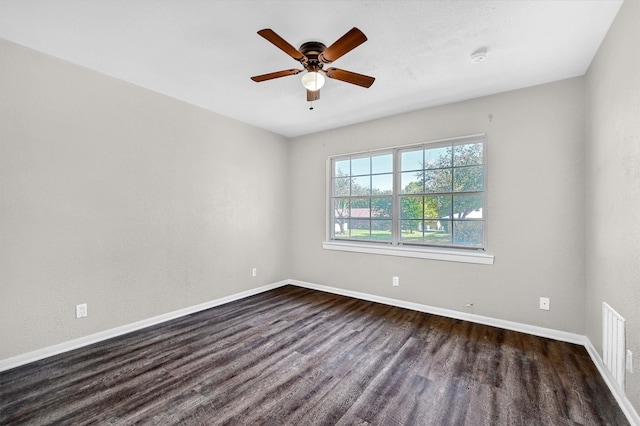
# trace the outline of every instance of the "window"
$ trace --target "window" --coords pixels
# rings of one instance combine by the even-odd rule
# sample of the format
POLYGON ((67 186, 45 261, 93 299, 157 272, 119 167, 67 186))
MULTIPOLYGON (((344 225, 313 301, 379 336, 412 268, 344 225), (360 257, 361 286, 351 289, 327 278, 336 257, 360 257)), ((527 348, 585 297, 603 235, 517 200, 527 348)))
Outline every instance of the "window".
POLYGON ((393 182, 393 152, 384 152, 374 154, 363 154, 337 158, 333 162, 333 193, 332 202, 333 208, 334 238, 342 239, 362 240, 392 242, 393 182))
POLYGON ((485 137, 481 135, 364 153, 330 157, 331 181, 329 203, 330 217, 329 236, 332 241, 375 243, 401 247, 422 247, 485 250, 485 137))

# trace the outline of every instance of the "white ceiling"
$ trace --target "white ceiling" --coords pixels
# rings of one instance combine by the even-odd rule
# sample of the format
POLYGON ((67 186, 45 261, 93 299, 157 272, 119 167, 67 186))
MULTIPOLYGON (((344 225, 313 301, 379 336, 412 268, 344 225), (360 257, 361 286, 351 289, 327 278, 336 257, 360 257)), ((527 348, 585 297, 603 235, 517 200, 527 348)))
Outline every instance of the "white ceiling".
POLYGON ((620 7, 623 0, 397 1, 364 0, 318 1, 128 0, 0 0, 0 37, 288 137, 297 136, 410 111, 577 76, 584 74, 620 7), (369 39, 331 65, 377 78, 369 90, 329 78, 314 109, 309 111, 299 74, 256 84, 249 77, 299 66, 296 61, 255 33, 269 27, 297 48, 304 41, 317 40, 329 45, 356 25, 369 39), (471 64, 470 55, 482 46, 488 50, 487 61, 471 64))

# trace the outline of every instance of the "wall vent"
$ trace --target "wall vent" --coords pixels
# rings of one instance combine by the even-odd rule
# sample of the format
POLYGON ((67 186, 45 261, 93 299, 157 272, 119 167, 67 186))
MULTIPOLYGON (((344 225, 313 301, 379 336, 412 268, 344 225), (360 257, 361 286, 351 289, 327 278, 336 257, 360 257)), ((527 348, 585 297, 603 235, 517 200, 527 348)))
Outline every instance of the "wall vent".
POLYGON ((625 389, 625 320, 609 305, 603 301, 602 316, 603 325, 602 329, 603 343, 602 347, 604 363, 623 392, 625 389))

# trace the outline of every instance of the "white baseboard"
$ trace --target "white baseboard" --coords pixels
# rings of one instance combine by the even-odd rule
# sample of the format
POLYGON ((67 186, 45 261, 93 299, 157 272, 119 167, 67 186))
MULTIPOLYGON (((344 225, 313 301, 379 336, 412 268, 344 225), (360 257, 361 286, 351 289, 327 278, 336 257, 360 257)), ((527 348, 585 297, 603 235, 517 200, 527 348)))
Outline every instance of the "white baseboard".
POLYGON ((151 326, 184 316, 257 294, 288 284, 288 279, 214 300, 157 316, 76 339, 47 347, 6 359, 0 361, 0 372, 56 355, 96 343, 151 326))
POLYGON ((582 335, 520 323, 446 309, 333 287, 292 279, 288 279, 200 304, 108 330, 6 359, 0 361, 0 372, 112 338, 187 315, 251 296, 289 284, 302 287, 413 310, 472 322, 572 343, 584 346, 619 405, 629 421, 633 425, 640 426, 640 418, 632 405, 606 368, 600 356, 588 338, 582 335))
POLYGON ((413 310, 426 313, 482 324, 552 339, 577 344, 584 345, 585 341, 585 336, 577 334, 546 328, 489 317, 446 309, 390 298, 332 287, 296 280, 288 280, 291 284, 302 287, 312 289, 338 294, 355 298, 413 310))
POLYGON ((640 417, 626 396, 624 390, 620 389, 616 381, 605 365, 601 357, 588 337, 585 337, 585 347, 590 356, 604 380, 607 384, 612 393, 628 420, 633 425, 640 426, 640 417))

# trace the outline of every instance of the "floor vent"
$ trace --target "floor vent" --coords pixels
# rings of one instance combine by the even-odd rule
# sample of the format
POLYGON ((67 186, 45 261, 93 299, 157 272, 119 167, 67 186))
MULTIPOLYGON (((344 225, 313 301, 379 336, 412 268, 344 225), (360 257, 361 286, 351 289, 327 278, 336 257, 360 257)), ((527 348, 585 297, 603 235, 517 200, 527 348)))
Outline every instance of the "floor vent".
POLYGON ((610 306, 605 302, 603 302, 602 316, 603 326, 603 360, 605 365, 609 370, 620 388, 624 393, 625 387, 625 320, 610 306))

